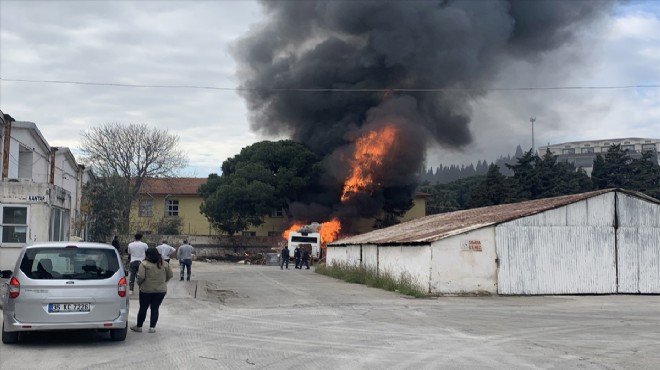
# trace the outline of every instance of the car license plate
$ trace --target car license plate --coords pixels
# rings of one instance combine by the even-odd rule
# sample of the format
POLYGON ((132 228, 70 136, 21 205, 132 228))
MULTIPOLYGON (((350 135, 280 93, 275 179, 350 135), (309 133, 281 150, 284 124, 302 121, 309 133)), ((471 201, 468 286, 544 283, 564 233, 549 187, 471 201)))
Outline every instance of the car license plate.
POLYGON ((90 312, 90 303, 50 303, 48 307, 48 312, 51 313, 74 312, 90 312))

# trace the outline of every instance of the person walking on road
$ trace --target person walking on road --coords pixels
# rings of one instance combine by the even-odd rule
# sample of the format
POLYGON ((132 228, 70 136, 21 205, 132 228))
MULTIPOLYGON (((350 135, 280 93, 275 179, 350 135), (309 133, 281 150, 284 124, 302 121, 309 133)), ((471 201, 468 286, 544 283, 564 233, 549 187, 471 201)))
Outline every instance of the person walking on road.
POLYGON ((310 269, 308 262, 309 258, 309 253, 307 248, 301 248, 301 253, 302 257, 301 258, 300 267, 298 268, 302 269, 303 261, 307 269, 310 269))
POLYGON ((161 244, 156 247, 164 261, 168 263, 169 265, 170 261, 170 255, 176 251, 176 249, 168 244, 166 240, 163 240, 161 244))
POLYGON ((167 292, 167 282, 174 276, 169 264, 165 262, 156 248, 147 248, 145 260, 140 263, 137 278, 137 282, 140 289, 139 294, 139 310, 137 316, 137 324, 130 329, 136 332, 142 332, 142 327, 146 318, 146 311, 150 309, 149 333, 155 333, 155 327, 157 323, 159 315, 159 308, 167 292))
POLYGON ((282 249, 281 254, 281 269, 284 269, 285 264, 286 265, 286 269, 289 269, 288 265, 289 261, 289 251, 288 246, 286 246, 282 249))
POLYGON ((187 240, 184 240, 182 245, 178 248, 177 253, 177 257, 179 261, 180 269, 180 280, 183 281, 184 279, 184 269, 187 270, 187 276, 186 280, 190 281, 191 275, 192 260, 194 249, 191 245, 189 245, 187 240))
POLYGON ((147 244, 141 241, 142 235, 141 233, 136 233, 134 236, 135 240, 133 242, 129 243, 127 249, 129 256, 130 265, 129 266, 130 273, 129 280, 129 294, 133 294, 134 290, 134 286, 135 280, 141 261, 144 260, 148 246, 147 244))
POLYGON ((118 251, 121 257, 120 244, 118 238, 118 236, 114 236, 114 238, 111 243, 114 248, 118 251))
POLYGON ((301 249, 297 245, 295 249, 294 252, 295 269, 301 268, 301 249))

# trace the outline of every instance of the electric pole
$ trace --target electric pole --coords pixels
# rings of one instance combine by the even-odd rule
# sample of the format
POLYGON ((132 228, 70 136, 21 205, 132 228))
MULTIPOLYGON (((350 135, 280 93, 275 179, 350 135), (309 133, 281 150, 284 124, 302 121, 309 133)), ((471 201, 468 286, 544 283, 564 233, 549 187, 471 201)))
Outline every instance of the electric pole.
POLYGON ((535 117, 531 117, 530 120, 532 128, 532 151, 534 154, 535 150, 534 133, 534 123, 536 120, 536 118, 535 117))

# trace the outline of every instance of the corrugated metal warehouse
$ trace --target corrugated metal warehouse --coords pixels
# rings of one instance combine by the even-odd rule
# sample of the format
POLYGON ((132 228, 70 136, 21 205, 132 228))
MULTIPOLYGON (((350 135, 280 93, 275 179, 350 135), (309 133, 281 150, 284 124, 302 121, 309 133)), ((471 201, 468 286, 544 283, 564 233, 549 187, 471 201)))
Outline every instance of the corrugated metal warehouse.
POLYGON ((328 266, 339 264, 361 266, 398 277, 404 274, 410 277, 423 289, 432 294, 485 293, 515 295, 567 294, 660 293, 660 201, 640 193, 619 189, 608 189, 585 193, 481 208, 429 216, 386 228, 336 241, 328 245, 326 259, 328 266))

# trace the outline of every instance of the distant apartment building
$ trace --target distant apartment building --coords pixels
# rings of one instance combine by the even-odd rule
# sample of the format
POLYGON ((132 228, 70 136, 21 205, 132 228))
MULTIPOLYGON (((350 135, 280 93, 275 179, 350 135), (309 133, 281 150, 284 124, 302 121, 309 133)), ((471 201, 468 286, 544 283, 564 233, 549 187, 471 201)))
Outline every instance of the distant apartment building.
MULTIPOLYGON (((649 151, 656 153, 660 150, 660 139, 640 138, 622 138, 618 139, 611 139, 587 141, 579 141, 556 144, 538 147, 538 156, 543 156, 549 148, 552 154, 557 156, 557 161, 569 162, 574 164, 576 168, 583 168, 589 176, 593 169, 593 162, 598 154, 605 155, 612 145, 621 145, 622 150, 628 150, 628 154, 633 158, 637 158, 641 157, 642 153, 649 151)), ((658 156, 656 155, 654 160, 658 163, 658 156)))
POLYGON ((43 241, 58 241, 69 240, 73 237, 84 238, 85 226, 84 218, 79 211, 82 198, 82 186, 91 174, 82 166, 77 164, 73 155, 67 147, 51 147, 34 123, 18 121, 0 111, 0 132, 2 136, 0 143, 1 178, 0 185, 0 270, 12 269, 19 252, 23 246, 43 241))

